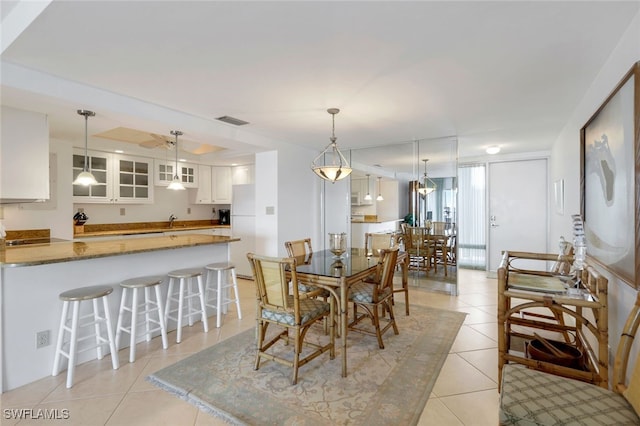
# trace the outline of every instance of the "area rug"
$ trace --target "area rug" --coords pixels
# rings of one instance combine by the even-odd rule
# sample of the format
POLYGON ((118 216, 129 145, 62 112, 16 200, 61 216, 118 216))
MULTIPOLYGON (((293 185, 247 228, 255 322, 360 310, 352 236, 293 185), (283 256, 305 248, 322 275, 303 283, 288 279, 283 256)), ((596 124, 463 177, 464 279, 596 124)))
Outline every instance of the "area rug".
MULTIPOLYGON (((442 366, 466 315, 462 313, 411 305, 411 316, 404 316, 404 305, 397 303, 395 311, 400 335, 394 335, 392 329, 383 335, 385 349, 379 350, 376 337, 353 332, 348 334, 348 377, 341 378, 341 350, 338 338, 335 359, 330 360, 327 352, 299 369, 298 385, 290 385, 291 369, 272 361, 263 360, 259 370, 253 370, 255 355, 255 330, 251 329, 230 338, 148 376, 147 380, 161 388, 232 424, 267 425, 416 425, 442 366)), ((320 325, 315 329, 310 330, 307 337, 319 341, 328 339, 320 325)), ((282 345, 282 350, 291 352, 291 347, 282 345)))

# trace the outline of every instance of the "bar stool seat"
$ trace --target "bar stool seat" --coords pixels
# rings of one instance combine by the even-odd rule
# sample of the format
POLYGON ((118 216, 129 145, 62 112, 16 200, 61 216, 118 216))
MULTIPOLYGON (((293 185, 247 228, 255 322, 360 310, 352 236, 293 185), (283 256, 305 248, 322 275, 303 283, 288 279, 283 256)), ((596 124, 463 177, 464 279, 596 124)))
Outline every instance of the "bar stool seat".
POLYGON ((169 280, 169 284, 165 310, 165 325, 168 325, 169 319, 174 320, 177 324, 176 342, 180 344, 182 335, 183 317, 187 317, 189 326, 192 326, 194 322, 193 316, 200 315, 203 324, 204 332, 208 332, 208 324, 206 312, 204 287, 202 278, 203 268, 186 268, 172 271, 168 273, 169 280), (179 287, 178 292, 174 294, 174 286, 177 281, 179 287), (185 315, 184 311, 184 306, 185 300, 187 303, 187 311, 185 315), (171 309, 172 302, 177 302, 177 307, 171 309), (193 283, 197 283, 197 291, 192 289, 193 283), (197 302, 199 307, 193 305, 194 299, 198 299, 197 302))
POLYGON ((216 310, 216 326, 218 329, 221 325, 221 315, 227 313, 227 304, 235 303, 239 320, 242 318, 237 281, 235 265, 230 262, 220 262, 205 265, 206 277, 206 290, 207 296, 205 305, 216 310), (212 282, 212 277, 215 272, 217 276, 216 286, 212 282), (233 289, 233 299, 229 294, 229 289, 233 289))
POLYGON ((150 341, 153 333, 159 330, 162 340, 163 348, 167 349, 168 345, 166 329, 164 317, 164 311, 160 287, 164 279, 164 276, 147 276, 145 277, 138 277, 126 280, 120 283, 122 289, 122 293, 120 306, 116 330, 116 348, 120 350, 120 340, 122 332, 129 333, 130 337, 130 345, 129 362, 135 362, 136 346, 136 340, 138 332, 138 316, 144 315, 145 330, 140 337, 145 336, 147 342, 150 341), (126 327, 123 323, 127 311, 131 314, 130 326, 126 327), (127 296, 130 290, 132 294, 131 305, 127 306, 127 296), (142 303, 139 303, 139 290, 144 290, 142 303), (155 288, 155 302, 151 297, 151 290, 155 288), (150 314, 156 313, 154 319, 150 314))
POLYGON ((60 365, 61 357, 68 358, 66 387, 71 389, 73 382, 77 353, 96 348, 98 360, 103 358, 102 346, 108 345, 110 349, 113 369, 119 369, 119 362, 114 339, 108 302, 108 297, 113 291, 112 286, 102 285, 77 288, 59 294, 59 299, 63 301, 63 306, 55 353, 52 375, 57 376, 60 372, 60 365), (80 316, 80 302, 92 300, 93 312, 80 316), (78 350, 78 343, 95 337, 96 345, 78 350), (78 337, 79 329, 94 325, 94 333, 78 337), (98 302, 101 298, 103 305, 103 316, 100 315, 98 302), (102 336, 102 325, 106 328, 107 338, 102 336), (65 332, 69 333, 69 340, 65 342, 65 332), (69 318, 69 310, 70 304, 72 309, 71 318, 69 318), (69 345, 68 350, 64 351, 65 344, 69 345), (91 321, 85 321, 91 317, 91 321), (71 324, 67 325, 70 319, 71 324))

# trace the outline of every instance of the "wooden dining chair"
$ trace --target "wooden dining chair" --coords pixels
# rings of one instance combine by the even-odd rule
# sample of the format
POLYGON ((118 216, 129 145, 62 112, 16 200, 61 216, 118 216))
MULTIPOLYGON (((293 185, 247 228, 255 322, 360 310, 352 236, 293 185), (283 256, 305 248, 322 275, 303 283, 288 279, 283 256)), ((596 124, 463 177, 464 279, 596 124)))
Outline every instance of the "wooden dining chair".
MULTIPOLYGON (((313 255, 313 251, 310 237, 298 240, 286 241, 284 244, 289 257, 295 257, 298 264, 307 264, 310 262, 313 255)), ((299 291, 303 292, 309 297, 323 297, 325 300, 330 296, 328 291, 306 283, 300 282, 298 284, 299 291)))
POLYGON ((403 241, 404 239, 405 250, 410 257, 410 268, 420 270, 427 271, 430 269, 431 255, 432 257, 431 248, 427 242, 428 228, 422 227, 411 227, 407 226, 403 241))
POLYGON ((365 233, 365 251, 367 254, 367 256, 379 256, 382 249, 387 249, 392 248, 395 244, 395 239, 393 233, 365 233))
POLYGON ((349 330, 376 336, 380 349, 384 349, 382 336, 391 326, 395 334, 399 334, 393 310, 392 298, 393 294, 393 279, 398 253, 398 248, 382 249, 376 271, 376 275, 373 280, 360 282, 353 285, 350 290, 349 301, 353 303, 353 319, 348 325, 349 330), (359 324, 365 319, 370 319, 373 327, 359 324), (385 326, 381 328, 381 320, 386 322, 385 326), (382 308, 383 318, 380 318, 380 308, 382 308), (358 312, 358 307, 362 308, 364 312, 358 312), (389 313, 389 318, 386 318, 385 313, 389 313))
POLYGON ((248 253, 247 256, 251 265, 257 293, 257 349, 254 369, 259 370, 261 358, 269 359, 292 368, 292 377, 291 384, 296 385, 298 377, 298 368, 325 352, 329 351, 331 360, 335 358, 335 327, 330 327, 329 342, 325 344, 317 344, 304 340, 310 327, 317 321, 334 314, 329 303, 319 299, 309 298, 301 298, 298 289, 298 281, 296 271, 296 258, 274 258, 248 253), (281 339, 285 345, 291 345, 294 353, 293 358, 281 356, 270 350, 281 339), (283 328, 283 330, 266 340, 267 330, 270 324, 283 328), (311 349, 311 353, 301 356, 303 346, 311 349), (290 289, 287 270, 290 274, 290 279, 293 284, 290 289))

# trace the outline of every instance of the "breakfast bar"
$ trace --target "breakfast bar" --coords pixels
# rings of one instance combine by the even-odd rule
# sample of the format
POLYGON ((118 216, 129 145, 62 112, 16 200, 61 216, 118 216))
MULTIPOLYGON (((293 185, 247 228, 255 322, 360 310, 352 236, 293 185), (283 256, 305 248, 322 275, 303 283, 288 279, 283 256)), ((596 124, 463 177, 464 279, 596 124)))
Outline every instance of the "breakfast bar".
MULTIPOLYGON (((112 318, 117 318, 119 301, 121 295, 120 282, 133 277, 148 275, 164 275, 169 271, 181 268, 203 267, 208 263, 229 261, 229 243, 236 242, 238 238, 214 235, 187 234, 137 238, 124 238, 113 240, 60 242, 4 247, 0 252, 0 311, 1 375, 2 393, 50 375, 61 308, 58 296, 62 292, 79 287, 97 285, 111 285, 115 289, 110 296, 110 309, 112 318), (36 349, 36 334, 42 331, 49 332, 49 344, 36 349)), ((95 351, 79 353, 79 363, 95 358, 95 351)))

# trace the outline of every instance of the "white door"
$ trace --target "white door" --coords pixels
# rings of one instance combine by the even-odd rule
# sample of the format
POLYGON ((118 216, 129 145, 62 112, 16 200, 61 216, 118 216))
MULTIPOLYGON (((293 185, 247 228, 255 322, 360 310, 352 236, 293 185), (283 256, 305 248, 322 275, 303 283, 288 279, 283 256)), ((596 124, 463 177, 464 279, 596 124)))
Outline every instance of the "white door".
MULTIPOLYGON (((503 250, 545 253, 547 249, 547 206, 548 200, 547 163, 545 159, 489 163, 489 183, 488 187, 489 199, 489 242, 488 246, 489 254, 489 274, 493 275, 498 268, 503 250)), ((519 263, 518 267, 525 267, 525 263, 519 263)), ((540 263, 532 265, 540 269, 540 263)))

